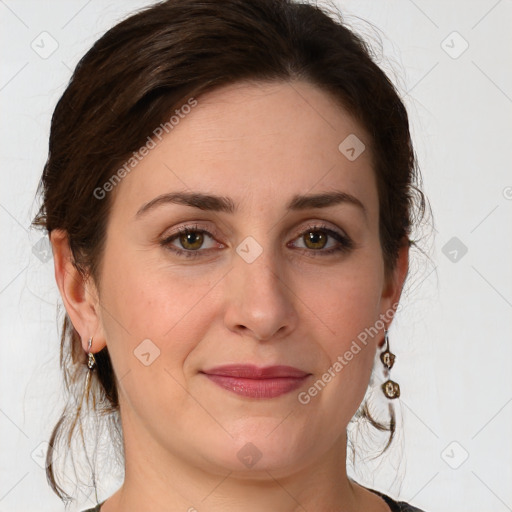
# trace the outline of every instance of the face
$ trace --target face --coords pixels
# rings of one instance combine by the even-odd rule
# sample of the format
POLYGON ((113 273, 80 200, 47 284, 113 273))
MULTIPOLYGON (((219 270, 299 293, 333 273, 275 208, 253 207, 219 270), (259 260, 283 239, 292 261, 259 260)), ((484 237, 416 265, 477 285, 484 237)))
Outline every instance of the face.
POLYGON ((364 343, 357 341, 360 333, 375 325, 392 307, 398 290, 385 279, 382 251, 379 239, 379 207, 369 137, 358 123, 322 91, 306 83, 236 84, 197 98, 198 104, 156 145, 116 187, 102 263, 99 296, 99 327, 95 339, 107 343, 118 382, 125 439, 143 440, 146 451, 172 460, 177 458, 209 471, 259 474, 271 469, 276 477, 308 465, 344 444, 344 430, 363 399, 372 369, 377 343, 383 339, 383 329, 364 343), (261 367, 284 365, 303 371, 304 377, 281 376, 268 380, 208 376, 208 371, 223 365, 250 365, 261 367), (337 147, 349 136, 355 135, 367 147, 355 160, 350 150, 343 152, 337 147), (173 193, 188 193, 190 201, 174 201, 155 198, 173 193), (223 201, 207 200, 198 207, 199 194, 218 197, 223 201), (252 470, 245 456, 262 457, 252 470), (306 200, 317 194, 330 194, 331 200, 306 200))

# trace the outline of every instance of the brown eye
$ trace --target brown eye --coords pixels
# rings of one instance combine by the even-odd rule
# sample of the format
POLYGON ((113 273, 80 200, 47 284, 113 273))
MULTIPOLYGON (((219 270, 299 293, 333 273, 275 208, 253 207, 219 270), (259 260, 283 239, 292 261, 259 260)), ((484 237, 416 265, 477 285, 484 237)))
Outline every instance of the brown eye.
POLYGON ((305 245, 310 249, 323 249, 327 243, 328 236, 324 233, 320 231, 310 231, 303 235, 303 240, 305 241, 305 245))
POLYGON ((325 226, 309 226, 306 230, 301 233, 298 238, 304 246, 302 247, 298 246, 297 248, 307 251, 312 255, 329 255, 338 252, 347 252, 354 248, 354 242, 346 235, 333 230, 325 226), (337 242, 333 244, 332 241, 337 242))
POLYGON ((202 233, 197 231, 196 232, 192 232, 186 233, 179 235, 179 240, 183 248, 189 250, 195 250, 200 249, 204 241, 204 237, 202 233))
MULTIPOLYGON (((179 229, 173 234, 167 237, 160 242, 162 246, 180 256, 191 257, 196 257, 203 256, 214 248, 216 239, 208 230, 201 229, 197 226, 187 226, 179 229)), ((223 244, 217 243, 217 248, 223 248, 223 244)))

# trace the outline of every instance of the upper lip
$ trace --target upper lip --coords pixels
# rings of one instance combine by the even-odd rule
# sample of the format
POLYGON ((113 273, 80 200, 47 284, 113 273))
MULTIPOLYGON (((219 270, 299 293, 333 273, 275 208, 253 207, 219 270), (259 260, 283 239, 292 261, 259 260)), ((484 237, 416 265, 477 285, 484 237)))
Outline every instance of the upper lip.
POLYGON ((310 374, 294 367, 282 365, 264 367, 260 367, 253 365, 231 364, 233 365, 227 365, 215 367, 207 370, 203 370, 202 373, 213 375, 218 375, 254 379, 265 379, 281 377, 286 377, 301 378, 310 374))

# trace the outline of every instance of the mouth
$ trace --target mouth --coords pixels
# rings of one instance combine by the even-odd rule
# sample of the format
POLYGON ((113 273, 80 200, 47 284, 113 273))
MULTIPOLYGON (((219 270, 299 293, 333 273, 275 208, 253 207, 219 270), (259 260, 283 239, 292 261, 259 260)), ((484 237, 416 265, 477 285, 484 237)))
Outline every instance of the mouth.
POLYGON ((274 398, 290 392, 300 387, 311 374, 290 366, 273 366, 261 368, 253 365, 227 365, 206 370, 199 372, 206 376, 209 380, 222 388, 241 396, 261 399, 274 398))

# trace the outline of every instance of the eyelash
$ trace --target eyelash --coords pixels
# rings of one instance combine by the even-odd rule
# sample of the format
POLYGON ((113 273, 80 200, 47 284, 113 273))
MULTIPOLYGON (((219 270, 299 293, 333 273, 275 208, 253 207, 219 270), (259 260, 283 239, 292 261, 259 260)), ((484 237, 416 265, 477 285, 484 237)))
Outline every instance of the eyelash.
MULTIPOLYGON (((296 239, 310 232, 320 231, 325 233, 339 242, 341 244, 336 247, 326 250, 305 249, 299 248, 299 250, 313 253, 315 257, 317 252, 324 256, 339 252, 348 252, 354 247, 354 243, 350 238, 335 231, 324 225, 315 225, 308 226, 308 227, 296 236, 296 239)), ((188 226, 180 227, 176 232, 162 240, 159 244, 174 252, 177 256, 194 257, 203 257, 201 250, 185 250, 170 246, 170 243, 181 236, 196 233, 206 234, 212 238, 216 238, 213 234, 206 230, 200 229, 197 225, 193 226, 188 226)))

